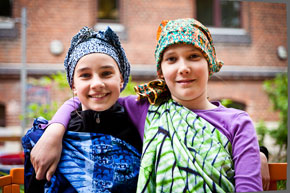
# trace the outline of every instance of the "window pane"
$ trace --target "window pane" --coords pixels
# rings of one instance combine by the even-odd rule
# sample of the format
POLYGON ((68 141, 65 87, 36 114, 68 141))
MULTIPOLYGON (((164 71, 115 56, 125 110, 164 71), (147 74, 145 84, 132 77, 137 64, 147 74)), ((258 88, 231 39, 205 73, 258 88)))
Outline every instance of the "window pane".
POLYGON ((222 27, 228 27, 237 28, 241 27, 240 23, 240 2, 234 1, 228 1, 222 0, 221 3, 221 16, 222 20, 221 23, 222 27))
POLYGON ((118 1, 119 0, 99 0, 98 3, 98 19, 105 20, 118 20, 119 18, 118 1))
POLYGON ((5 106, 1 104, 0 105, 0 127, 5 127, 5 117, 6 119, 5 114, 5 106))
POLYGON ((12 7, 11 2, 13 1, 9 0, 0 0, 0 17, 12 17, 12 7))
POLYGON ((198 20, 206 26, 211 27, 226 27, 237 28, 241 27, 240 14, 241 5, 240 2, 236 1, 222 0, 196 0, 197 14, 197 20, 198 20))
POLYGON ((198 0, 196 1, 197 13, 197 20, 204 24, 206 26, 213 26, 213 0, 198 0))

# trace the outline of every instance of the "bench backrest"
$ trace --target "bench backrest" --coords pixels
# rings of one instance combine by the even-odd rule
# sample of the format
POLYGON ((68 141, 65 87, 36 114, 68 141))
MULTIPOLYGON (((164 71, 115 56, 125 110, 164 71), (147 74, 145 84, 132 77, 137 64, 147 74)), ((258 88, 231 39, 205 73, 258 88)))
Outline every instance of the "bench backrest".
POLYGON ((287 180, 287 163, 269 163, 268 166, 269 166, 270 180, 270 190, 277 190, 277 181, 282 180, 287 180))
POLYGON ((10 175, 0 177, 0 186, 2 189, 2 193, 20 193, 20 185, 23 184, 24 184, 24 168, 12 168, 10 171, 10 175))

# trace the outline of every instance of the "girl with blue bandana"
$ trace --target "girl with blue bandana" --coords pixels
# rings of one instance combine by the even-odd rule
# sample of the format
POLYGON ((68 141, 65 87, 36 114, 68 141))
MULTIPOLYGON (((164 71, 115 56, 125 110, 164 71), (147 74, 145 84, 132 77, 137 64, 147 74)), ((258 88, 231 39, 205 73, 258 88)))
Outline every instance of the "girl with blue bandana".
MULTIPOLYGON (((211 35, 207 28, 193 18, 162 21, 157 32, 157 44, 155 52, 158 79, 135 88, 138 97, 132 96, 118 99, 128 112, 130 118, 143 138, 143 146, 137 192, 249 192, 262 191, 262 183, 260 171, 260 159, 258 141, 252 121, 246 112, 222 106, 219 102, 210 102, 207 97, 207 83, 210 75, 219 71, 224 63, 217 59, 211 35)), ((55 116, 63 115, 61 119, 53 118, 53 123, 60 123, 64 126, 53 129, 64 130, 70 118, 66 115, 74 109, 73 105, 75 101, 69 100, 59 109, 55 116)))
POLYGON ((25 186, 26 192, 136 192, 142 146, 141 138, 137 130, 129 119, 124 107, 120 105, 117 101, 121 92, 127 84, 130 72, 130 66, 123 49, 116 34, 109 27, 107 30, 96 32, 89 28, 85 27, 77 34, 73 38, 64 63, 66 69, 68 82, 75 96, 78 96, 80 103, 75 111, 72 112, 67 131, 63 138, 63 147, 61 157, 56 171, 49 182, 41 181, 36 180, 35 172, 30 162, 30 152, 32 148, 42 134, 44 130, 40 128, 39 124, 47 124, 47 121, 41 118, 36 119, 33 128, 29 130, 22 140, 26 158, 25 167, 25 186))

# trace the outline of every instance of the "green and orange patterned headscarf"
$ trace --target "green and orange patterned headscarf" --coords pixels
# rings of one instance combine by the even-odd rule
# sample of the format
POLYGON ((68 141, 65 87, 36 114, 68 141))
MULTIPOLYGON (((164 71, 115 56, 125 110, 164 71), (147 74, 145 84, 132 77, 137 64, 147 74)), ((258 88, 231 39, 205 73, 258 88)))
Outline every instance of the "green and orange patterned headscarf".
POLYGON ((178 44, 189 44, 193 45, 200 50, 203 54, 208 63, 209 67, 209 75, 219 71, 223 64, 222 61, 217 60, 216 55, 215 49, 213 43, 212 37, 208 29, 202 24, 198 21, 192 18, 186 18, 188 19, 166 20, 162 21, 158 29, 157 34, 157 40, 158 42, 155 51, 155 58, 157 66, 157 73, 159 77, 161 74, 161 63, 163 55, 165 49, 171 45, 178 44))
POLYGON ((216 56, 216 52, 213 43, 212 37, 208 29, 202 24, 198 21, 192 18, 185 18, 187 19, 167 20, 162 21, 158 29, 157 34, 157 40, 158 42, 155 51, 155 58, 157 66, 157 74, 160 79, 148 83, 143 85, 136 86, 135 89, 136 92, 139 96, 139 98, 148 98, 148 100, 151 104, 155 104, 156 100, 162 97, 169 97, 166 95, 170 95, 164 79, 161 78, 162 73, 161 70, 161 63, 165 49, 170 46, 176 44, 188 44, 193 45, 202 52, 204 56, 208 63, 209 75, 219 71, 223 64, 223 62, 218 60, 216 56))

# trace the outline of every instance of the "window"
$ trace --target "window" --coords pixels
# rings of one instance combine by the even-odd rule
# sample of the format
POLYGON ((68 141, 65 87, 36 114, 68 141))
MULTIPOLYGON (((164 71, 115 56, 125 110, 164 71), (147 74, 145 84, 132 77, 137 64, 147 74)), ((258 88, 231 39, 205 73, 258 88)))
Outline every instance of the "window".
POLYGON ((117 0, 98 0, 98 12, 97 17, 98 15, 98 21, 103 22, 118 22, 119 20, 119 1, 117 0))
POLYGON ((0 0, 0 39, 4 39, 11 38, 13 39, 17 37, 17 31, 15 27, 15 22, 13 18, 12 7, 13 9, 13 0, 0 0))
POLYGON ((215 43, 222 43, 245 44, 251 44, 251 38, 249 34, 246 30, 247 26, 244 26, 242 19, 242 13, 243 15, 243 19, 246 19, 246 22, 249 18, 247 14, 245 9, 242 10, 242 5, 245 5, 245 2, 241 3, 240 1, 224 0, 196 0, 196 18, 202 23, 209 28, 215 43))
POLYGON ((5 114, 5 106, 2 104, 0 104, 0 127, 5 127, 5 117, 6 119, 5 114))
POLYGON ((120 10, 119 0, 98 0, 98 1, 97 24, 93 27, 96 31, 103 30, 107 28, 107 26, 110 26, 112 30, 116 32, 122 41, 123 40, 127 40, 127 34, 125 26, 121 23, 121 18, 120 20, 121 15, 120 10))
POLYGON ((197 20, 198 20, 205 25, 211 27, 235 28, 240 28, 241 26, 241 19, 240 15, 241 9, 241 4, 239 1, 217 0, 198 0, 196 1, 197 13, 197 20))
POLYGON ((12 0, 1 0, 0 3, 0 17, 12 17, 12 0))

